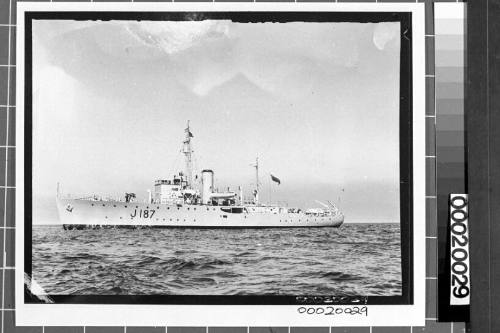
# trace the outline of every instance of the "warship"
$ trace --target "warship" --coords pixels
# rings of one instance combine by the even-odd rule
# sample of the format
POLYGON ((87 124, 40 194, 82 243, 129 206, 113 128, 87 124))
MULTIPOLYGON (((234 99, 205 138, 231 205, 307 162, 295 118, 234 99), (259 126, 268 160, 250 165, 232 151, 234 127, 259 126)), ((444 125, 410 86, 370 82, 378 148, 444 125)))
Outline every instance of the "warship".
MULTIPOLYGON (((193 135, 188 121, 181 151, 185 160, 185 170, 167 179, 159 179, 154 182, 154 191, 148 190, 148 199, 140 203, 135 193, 127 193, 120 199, 103 198, 97 195, 77 198, 61 195, 58 185, 56 200, 60 223, 65 230, 93 228, 91 229, 126 227, 131 228, 154 227, 205 228, 279 228, 302 227, 338 227, 344 222, 344 216, 332 202, 325 203, 317 201, 322 207, 305 209, 262 203, 259 199, 260 186, 259 179, 259 160, 254 164, 256 181, 251 197, 246 199, 243 195, 243 190, 240 185, 237 191, 219 191, 214 185, 214 172, 209 169, 202 170, 200 174, 193 174, 193 154, 192 143, 193 135)), ((270 173, 272 181, 280 183, 280 179, 270 173)))

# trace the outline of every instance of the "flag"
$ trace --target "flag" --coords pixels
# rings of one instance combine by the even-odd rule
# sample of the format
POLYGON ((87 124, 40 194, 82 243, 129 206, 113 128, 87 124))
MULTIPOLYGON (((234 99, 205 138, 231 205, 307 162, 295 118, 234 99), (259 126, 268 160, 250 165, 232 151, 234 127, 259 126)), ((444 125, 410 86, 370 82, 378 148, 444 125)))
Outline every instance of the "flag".
POLYGON ((280 179, 271 174, 270 174, 272 181, 273 181, 277 183, 278 183, 279 186, 281 182, 280 179))

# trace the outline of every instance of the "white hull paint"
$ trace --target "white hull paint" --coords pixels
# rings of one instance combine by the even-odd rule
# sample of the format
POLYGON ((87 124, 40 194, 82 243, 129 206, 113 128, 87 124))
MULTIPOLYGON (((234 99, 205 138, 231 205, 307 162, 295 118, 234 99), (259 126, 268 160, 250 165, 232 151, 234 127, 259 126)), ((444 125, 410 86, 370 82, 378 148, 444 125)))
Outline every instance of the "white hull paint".
POLYGON ((344 217, 341 213, 322 215, 307 214, 302 211, 298 212, 290 212, 287 208, 256 206, 246 206, 244 212, 238 213, 226 212, 222 209, 230 210, 235 207, 196 205, 190 205, 176 206, 172 205, 114 201, 98 201, 82 199, 70 199, 56 198, 60 224, 70 228, 75 227, 106 227, 110 226, 151 227, 211 228, 276 228, 299 227, 338 227, 343 223, 344 217))

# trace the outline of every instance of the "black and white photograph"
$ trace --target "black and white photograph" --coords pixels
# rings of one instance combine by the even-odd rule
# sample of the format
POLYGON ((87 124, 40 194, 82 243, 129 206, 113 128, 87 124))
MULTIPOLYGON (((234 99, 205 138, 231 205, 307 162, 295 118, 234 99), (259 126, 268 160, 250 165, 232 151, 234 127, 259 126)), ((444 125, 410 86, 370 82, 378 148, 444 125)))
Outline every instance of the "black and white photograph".
POLYGON ((359 304, 414 304, 413 264, 414 228, 414 201, 414 114, 412 56, 413 32, 410 12, 279 12, 197 11, 143 12, 54 12, 26 15, 25 79, 31 78, 24 94, 25 166, 24 229, 25 302, 35 304, 238 304, 242 305, 359 304))

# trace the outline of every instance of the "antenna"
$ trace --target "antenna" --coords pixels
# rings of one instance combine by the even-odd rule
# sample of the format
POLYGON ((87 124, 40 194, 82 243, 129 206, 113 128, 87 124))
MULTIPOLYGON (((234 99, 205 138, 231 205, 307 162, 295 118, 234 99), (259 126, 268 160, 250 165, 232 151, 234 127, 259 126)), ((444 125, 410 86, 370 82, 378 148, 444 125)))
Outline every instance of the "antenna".
POLYGON ((272 181, 269 177, 268 179, 269 195, 269 200, 268 204, 271 205, 272 205, 272 181))
POLYGON ((259 163, 258 165, 259 161, 258 157, 257 156, 256 161, 255 167, 256 171, 256 189, 258 193, 259 191, 259 163))
POLYGON ((318 200, 315 200, 317 203, 328 209, 332 208, 330 207, 332 206, 329 206, 326 204, 318 200))

